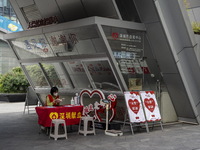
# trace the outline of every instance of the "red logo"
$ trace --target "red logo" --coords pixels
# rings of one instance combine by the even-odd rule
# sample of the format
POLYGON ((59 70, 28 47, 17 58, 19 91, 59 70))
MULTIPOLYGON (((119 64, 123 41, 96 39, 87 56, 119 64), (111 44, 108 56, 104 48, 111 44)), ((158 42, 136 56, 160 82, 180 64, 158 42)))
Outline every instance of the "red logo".
POLYGON ((114 38, 115 41, 119 36, 119 33, 114 33, 116 32, 112 33, 112 37, 114 38))
POLYGON ((146 74, 150 74, 149 68, 147 67, 141 67, 145 75, 146 74))
POLYGON ((144 104, 147 109, 151 112, 153 112, 155 108, 155 102, 153 98, 147 99, 148 98, 144 99, 144 104))
POLYGON ((44 47, 43 52, 48 52, 48 50, 49 49, 45 48, 44 47))
POLYGON ((128 104, 131 110, 136 114, 138 113, 140 108, 140 104, 138 100, 137 99, 131 100, 133 99, 129 99, 128 102, 128 104))

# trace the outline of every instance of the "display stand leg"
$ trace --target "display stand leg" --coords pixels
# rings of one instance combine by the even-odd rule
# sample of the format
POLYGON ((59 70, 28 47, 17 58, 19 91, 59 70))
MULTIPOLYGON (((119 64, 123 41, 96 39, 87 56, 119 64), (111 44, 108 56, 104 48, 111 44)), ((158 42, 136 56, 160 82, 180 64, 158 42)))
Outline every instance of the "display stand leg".
MULTIPOLYGON (((160 126, 162 131, 163 131, 163 128, 162 123, 163 122, 159 121, 160 126)), ((152 131, 154 128, 155 122, 152 122, 152 131)), ((158 122, 157 123, 158 125, 158 122)))
MULTIPOLYGON (((126 110, 124 118, 124 122, 123 125, 122 130, 124 133, 124 128, 126 123, 128 119, 128 110, 126 110)), ((129 123, 132 134, 133 135, 134 135, 133 126, 133 125, 130 121, 129 123)))
POLYGON ((148 123, 146 121, 145 124, 147 133, 149 133, 148 123))
POLYGON ((29 113, 29 106, 27 106, 28 108, 28 115, 29 113))
MULTIPOLYGON (((138 127, 144 126, 145 124, 146 130, 146 132, 149 133, 149 129, 148 124, 146 121, 143 126, 143 124, 139 123, 139 125, 136 124, 135 126, 138 127)), ((133 136, 134 134, 134 132, 133 127, 134 127, 133 123, 130 122, 130 126, 132 134, 133 136)))
POLYGON ((26 103, 25 102, 24 110, 23 114, 25 114, 26 107, 26 103))
POLYGON ((152 131, 154 128, 154 124, 155 122, 153 120, 152 125, 152 131))
POLYGON ((163 128, 161 120, 160 123, 161 129, 163 132, 163 128))
POLYGON ((132 123, 130 123, 130 126, 131 130, 133 136, 134 134, 133 127, 132 123))
POLYGON ((122 130, 124 133, 125 122, 126 124, 127 119, 127 115, 128 111, 126 110, 124 118, 124 122, 123 125, 122 130))

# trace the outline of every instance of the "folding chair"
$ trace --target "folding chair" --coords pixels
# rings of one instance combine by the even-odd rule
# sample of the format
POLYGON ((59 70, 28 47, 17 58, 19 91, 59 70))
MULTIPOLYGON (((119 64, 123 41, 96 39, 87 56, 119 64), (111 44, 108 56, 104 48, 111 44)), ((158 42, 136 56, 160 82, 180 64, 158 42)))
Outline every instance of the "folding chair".
POLYGON ((35 107, 40 105, 39 102, 38 98, 35 92, 31 86, 30 85, 27 89, 26 97, 25 101, 24 112, 23 111, 24 115, 27 108, 28 112, 29 115, 29 113, 31 108, 34 108, 31 110, 35 110, 35 107))

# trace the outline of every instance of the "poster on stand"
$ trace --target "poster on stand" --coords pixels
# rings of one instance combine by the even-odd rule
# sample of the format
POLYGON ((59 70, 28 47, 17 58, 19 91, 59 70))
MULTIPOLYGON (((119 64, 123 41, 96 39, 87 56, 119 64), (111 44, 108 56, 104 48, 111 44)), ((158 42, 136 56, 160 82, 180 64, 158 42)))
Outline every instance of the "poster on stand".
POLYGON ((140 98, 139 92, 133 92, 128 91, 124 92, 124 94, 125 98, 128 111, 131 124, 132 123, 141 123, 146 122, 144 112, 140 98))
POLYGON ((147 121, 149 122, 156 121, 160 121, 161 119, 161 117, 158 105, 154 91, 140 91, 140 93, 142 101, 144 108, 145 113, 147 121))

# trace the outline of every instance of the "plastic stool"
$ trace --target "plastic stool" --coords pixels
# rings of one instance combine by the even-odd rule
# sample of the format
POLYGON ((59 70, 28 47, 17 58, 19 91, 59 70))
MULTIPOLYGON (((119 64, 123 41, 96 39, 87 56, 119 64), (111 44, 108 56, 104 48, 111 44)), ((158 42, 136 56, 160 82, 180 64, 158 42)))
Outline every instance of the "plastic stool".
POLYGON ((65 120, 59 119, 53 119, 51 123, 50 131, 49 138, 52 137, 56 140, 58 139, 56 138, 61 138, 65 137, 67 140, 67 132, 65 120), (63 124, 64 130, 64 134, 58 134, 59 129, 59 125, 62 124, 63 124), (54 135, 52 132, 52 126, 54 123, 54 135))
POLYGON ((93 117, 91 117, 83 116, 85 117, 81 117, 79 125, 79 132, 77 133, 81 133, 84 134, 85 137, 87 134, 94 134, 95 136, 95 127, 93 117), (89 130, 88 123, 91 122, 92 122, 93 129, 91 130, 89 130), (81 122, 83 121, 83 129, 81 129, 81 125, 82 123, 81 122))

